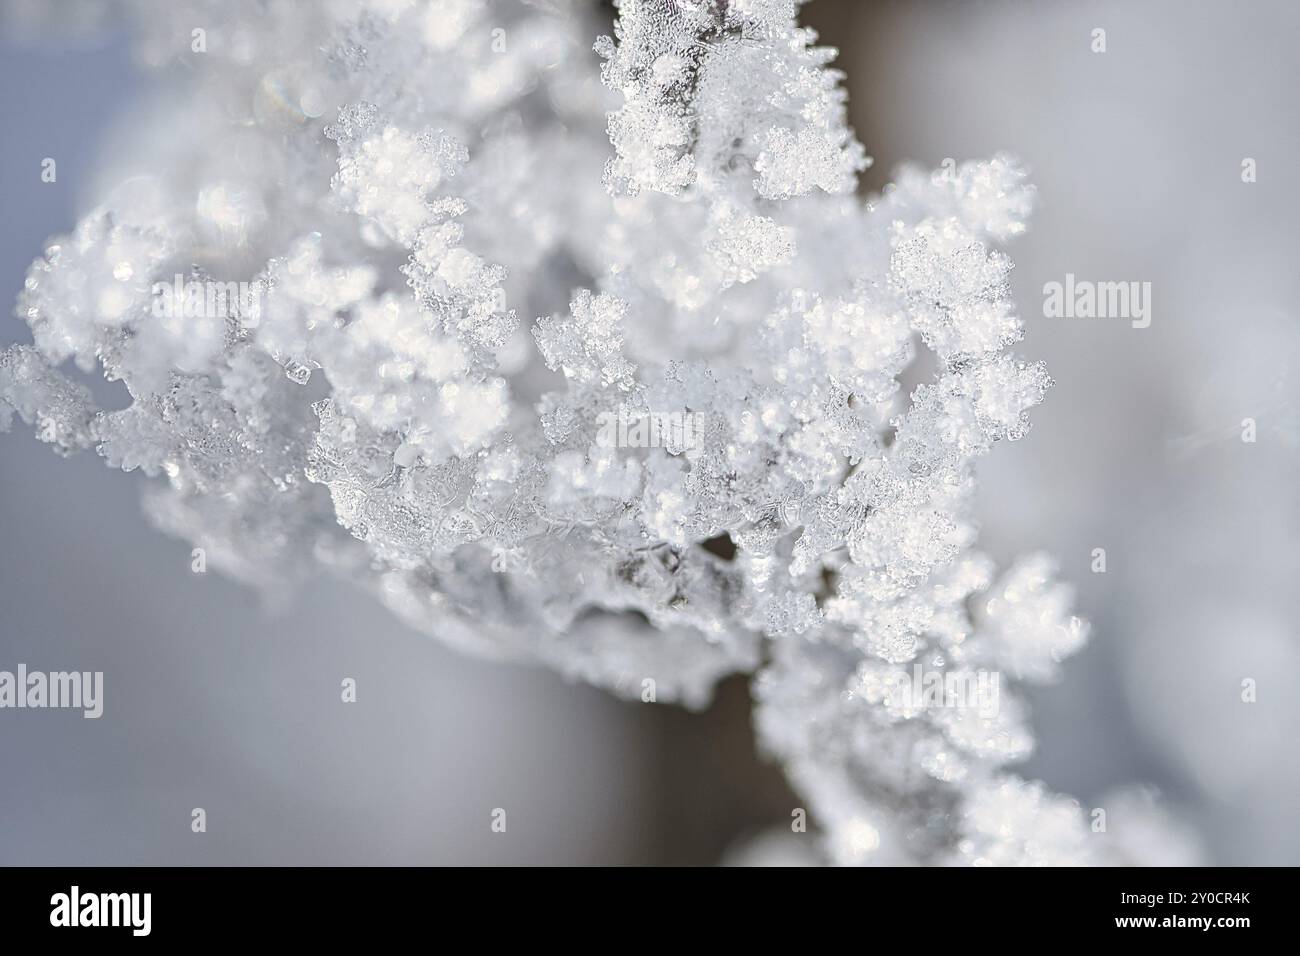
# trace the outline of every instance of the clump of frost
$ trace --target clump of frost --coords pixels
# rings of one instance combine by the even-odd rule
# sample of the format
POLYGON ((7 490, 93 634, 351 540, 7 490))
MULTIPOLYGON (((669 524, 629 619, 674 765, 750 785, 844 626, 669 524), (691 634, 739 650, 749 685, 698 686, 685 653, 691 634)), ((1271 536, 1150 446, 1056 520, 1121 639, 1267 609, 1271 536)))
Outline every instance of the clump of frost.
MULTIPOLYGON (((855 198, 856 176, 870 161, 846 124, 842 78, 791 0, 622 0, 612 36, 598 38, 583 5, 502 2, 306 4, 128 0, 116 6, 136 14, 142 61, 170 70, 184 97, 143 121, 139 140, 172 144, 147 184, 150 204, 111 195, 31 268, 17 308, 36 342, 0 355, 0 428, 17 416, 63 453, 93 447, 113 466, 152 475, 146 509, 165 531, 206 544, 214 564, 245 581, 282 589, 309 575, 332 574, 365 584, 406 620, 470 652, 540 662, 624 696, 704 706, 720 676, 753 671, 759 744, 788 769, 834 862, 1032 864, 1111 860, 1075 804, 1005 770, 1033 746, 1015 684, 1047 680, 1087 637, 1049 560, 1032 555, 1000 575, 977 549, 970 507, 976 462, 999 442, 1021 439, 1051 379, 1007 351, 1021 336, 1001 243, 1021 233, 1034 197, 1022 168, 1005 155, 937 175, 907 168, 871 203, 855 198), (247 282, 259 298, 257 312, 158 317, 152 289, 181 273, 195 282, 247 282), (903 692, 917 667, 951 683, 998 677, 997 707, 935 705, 903 692), (692 444, 603 441, 601 421, 626 414, 700 423, 692 444), (125 382, 133 404, 105 412, 59 365, 67 360, 125 382), (926 349, 937 370, 907 395, 898 383, 926 349), (198 62, 174 41, 204 22, 210 47, 198 62)), ((1159 855, 1137 842, 1130 858, 1159 855)))

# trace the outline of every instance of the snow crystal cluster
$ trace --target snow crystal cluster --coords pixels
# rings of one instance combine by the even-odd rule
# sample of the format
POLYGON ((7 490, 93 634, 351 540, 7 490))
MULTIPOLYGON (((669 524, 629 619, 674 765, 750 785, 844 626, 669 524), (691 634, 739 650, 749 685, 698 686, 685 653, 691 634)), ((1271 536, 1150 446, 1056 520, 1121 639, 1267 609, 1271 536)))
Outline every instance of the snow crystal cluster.
POLYGON ((1049 559, 1033 555, 1001 574, 973 546, 973 465, 999 441, 1020 439, 1051 381, 1044 368, 1007 352, 1021 335, 1000 244, 1021 233, 1034 196, 1023 169, 1006 156, 932 173, 906 169, 871 202, 854 193, 868 157, 847 126, 841 78, 790 0, 622 0, 611 36, 599 36, 598 9, 578 3, 380 0, 320 4, 127 0, 114 6, 136 15, 140 59, 172 70, 180 91, 135 122, 139 155, 120 163, 121 185, 31 267, 16 310, 35 340, 0 355, 0 429, 17 416, 63 454, 92 447, 113 467, 154 475, 145 503, 156 525, 201 547, 222 571, 269 589, 322 573, 365 584, 408 622, 473 653, 537 661, 622 695, 705 706, 719 677, 753 672, 759 745, 787 768, 833 861, 845 863, 1077 863, 1107 859, 1077 804, 1006 772, 1033 744, 1014 685, 1047 680, 1087 636, 1049 559), (691 420, 693 441, 638 441, 639 429, 600 430, 608 418, 691 420), (67 362, 125 385, 124 408, 99 408, 67 362), (977 705, 953 691, 993 675, 977 705))

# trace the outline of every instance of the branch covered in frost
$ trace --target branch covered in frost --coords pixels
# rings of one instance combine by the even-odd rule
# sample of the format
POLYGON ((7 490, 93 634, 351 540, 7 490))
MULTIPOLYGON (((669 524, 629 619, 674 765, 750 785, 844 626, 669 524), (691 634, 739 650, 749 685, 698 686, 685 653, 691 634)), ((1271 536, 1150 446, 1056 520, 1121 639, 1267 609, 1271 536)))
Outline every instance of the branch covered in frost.
POLYGON ((1042 863, 1098 860, 1076 805, 1006 772, 1033 744, 1015 683, 1046 680, 1087 636, 1048 558, 1031 556, 999 576, 977 550, 970 507, 976 461, 1000 441, 1021 439, 1051 379, 1007 351, 1021 336, 1000 243, 1021 233, 1034 196, 1021 167, 1004 155, 939 176, 909 169, 869 204, 852 195, 867 157, 847 126, 841 77, 789 0, 623 0, 612 36, 597 39, 586 9, 471 0, 310 5, 139 1, 141 57, 159 67, 188 55, 168 43, 202 21, 211 44, 195 70, 173 71, 185 108, 162 107, 137 131, 139 142, 169 144, 150 177, 110 196, 31 268, 18 308, 36 342, 0 356, 0 428, 16 414, 64 452, 93 446, 113 466, 157 476, 146 505, 160 528, 206 546, 226 572, 269 587, 326 572, 364 583, 406 620, 467 651, 537 661, 617 693, 704 706, 721 675, 753 671, 760 746, 788 768, 837 862, 1042 863), (133 404, 106 413, 55 366, 67 360, 125 382, 133 404), (908 396, 898 382, 927 349, 937 371, 908 396))

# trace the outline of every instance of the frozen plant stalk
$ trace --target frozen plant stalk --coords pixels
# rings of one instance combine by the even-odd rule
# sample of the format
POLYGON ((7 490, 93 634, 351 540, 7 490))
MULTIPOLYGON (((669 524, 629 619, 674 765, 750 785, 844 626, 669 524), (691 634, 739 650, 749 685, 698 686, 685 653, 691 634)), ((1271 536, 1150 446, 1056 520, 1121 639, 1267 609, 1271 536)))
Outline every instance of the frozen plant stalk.
POLYGON ((996 247, 1022 232, 1034 196, 1022 170, 1004 155, 935 175, 907 169, 872 203, 855 196, 856 176, 870 162, 848 127, 835 54, 796 22, 796 0, 622 0, 613 34, 591 44, 595 11, 578 4, 384 0, 326 4, 127 0, 113 6, 136 15, 140 57, 186 85, 133 131, 142 152, 109 171, 126 181, 32 267, 17 306, 35 341, 0 355, 0 428, 17 415, 62 453, 93 447, 112 466, 153 475, 146 508, 160 528, 204 546, 218 568, 267 587, 326 572, 364 583, 410 623, 476 653, 535 660, 630 697, 653 681, 658 698, 703 707, 719 676, 753 671, 760 745, 786 766, 835 862, 1050 863, 1107 859, 1075 804, 1003 770, 1032 746, 1014 683, 1046 680, 1086 637, 1048 558, 1032 556, 999 576, 972 544, 973 463, 1001 440, 1019 440, 1050 382, 1044 369, 1007 353, 1022 332, 1007 291, 1011 261, 996 247), (130 405, 105 412, 59 366, 68 361, 126 384, 130 405), (921 671, 953 688, 993 674, 997 700, 923 699, 910 691, 921 671), (609 421, 690 421, 653 442, 639 428, 601 429, 609 421), (904 395, 898 381, 928 351, 934 376, 904 395), (250 292, 222 302, 203 291, 229 282, 250 292))

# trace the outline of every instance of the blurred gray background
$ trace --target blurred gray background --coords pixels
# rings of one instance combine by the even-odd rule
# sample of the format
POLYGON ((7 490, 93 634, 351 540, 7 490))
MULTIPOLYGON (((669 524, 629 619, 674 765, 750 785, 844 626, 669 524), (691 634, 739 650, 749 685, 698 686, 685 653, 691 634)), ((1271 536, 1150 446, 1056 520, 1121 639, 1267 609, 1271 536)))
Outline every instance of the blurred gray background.
MULTIPOLYGON (((1289 2, 886 3, 816 0, 804 12, 848 72, 853 123, 876 162, 863 187, 879 191, 900 160, 936 165, 1011 150, 1030 164, 1041 200, 1030 233, 1013 246, 1016 295, 1029 329, 1022 353, 1046 360, 1057 382, 1028 439, 990 456, 982 472, 983 544, 1000 559, 1041 547, 1057 556, 1094 628, 1091 646, 1066 667, 1063 682, 1034 695, 1039 751, 1020 770, 1097 807, 1116 786, 1149 782, 1202 837, 1209 862, 1241 864, 1298 864, 1300 673, 1300 480, 1298 213, 1300 190, 1288 164, 1300 153, 1293 40, 1300 34, 1300 7, 1289 2), (1152 282, 1152 327, 1133 330, 1125 320, 1043 319, 1042 286, 1070 272, 1087 280, 1152 282), (1240 702, 1241 679, 1258 681, 1258 703, 1240 702), (1255 444, 1239 440, 1244 417, 1259 422, 1255 444), (1258 182, 1241 182, 1242 158, 1257 160, 1258 182), (1097 547, 1107 549, 1107 573, 1089 570, 1097 547), (1106 29, 1107 52, 1091 52, 1093 29, 1106 29)), ((277 610, 218 574, 191 574, 189 546, 153 531, 139 513, 140 476, 110 472, 91 454, 61 461, 20 426, 0 440, 0 668, 104 670, 106 715, 94 722, 71 710, 0 713, 0 864, 547 863, 715 863, 747 835, 787 820, 798 800, 753 753, 744 681, 730 680, 704 715, 619 702, 541 671, 469 661, 408 630, 364 595, 322 585, 277 610), (357 679, 358 704, 339 705, 339 680, 357 679), (493 807, 507 808, 508 835, 489 832, 493 807), (190 833, 191 808, 207 810, 208 833, 190 833)), ((11 17, 0 24, 0 295, 9 304, 47 237, 70 229, 87 206, 97 153, 112 126, 155 82, 134 68, 123 36, 54 44, 18 34, 11 17), (58 184, 38 180, 43 157, 58 158, 58 184)), ((31 340, 20 320, 0 317, 0 343, 31 340)))

